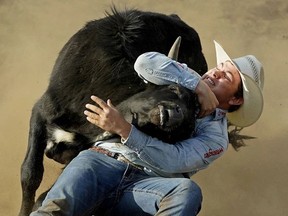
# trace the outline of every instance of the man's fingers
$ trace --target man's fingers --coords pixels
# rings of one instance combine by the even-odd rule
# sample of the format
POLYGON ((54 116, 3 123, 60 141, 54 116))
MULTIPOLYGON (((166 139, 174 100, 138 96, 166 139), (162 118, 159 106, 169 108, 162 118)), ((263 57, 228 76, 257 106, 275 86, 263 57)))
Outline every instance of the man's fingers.
POLYGON ((115 107, 112 103, 110 99, 107 100, 107 105, 110 107, 115 108, 115 107))
POLYGON ((95 113, 91 112, 87 110, 86 111, 85 109, 84 114, 91 119, 98 120, 99 119, 99 115, 95 113))
POLYGON ((98 121, 94 119, 87 116, 86 119, 91 123, 95 125, 97 125, 98 121))
POLYGON ((95 102, 103 109, 108 107, 108 106, 103 100, 98 97, 93 95, 92 97, 91 95, 91 99, 95 102))
POLYGON ((101 127, 101 118, 98 114, 91 112, 87 110, 85 110, 84 113, 86 116, 87 121, 88 121, 93 124, 97 126, 101 127))
POLYGON ((86 104, 85 107, 90 110, 99 115, 102 114, 100 113, 104 111, 100 108, 94 105, 90 104, 86 104))

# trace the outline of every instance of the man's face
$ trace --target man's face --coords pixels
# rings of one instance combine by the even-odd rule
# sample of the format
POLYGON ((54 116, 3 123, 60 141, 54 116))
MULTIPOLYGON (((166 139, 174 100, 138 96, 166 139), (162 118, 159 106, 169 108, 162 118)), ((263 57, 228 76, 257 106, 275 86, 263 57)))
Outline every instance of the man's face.
POLYGON ((209 86, 212 91, 216 96, 219 102, 220 107, 226 108, 227 105, 231 105, 230 99, 231 100, 236 97, 234 97, 234 96, 237 91, 240 84, 241 80, 239 73, 235 66, 229 61, 219 64, 217 67, 210 70, 202 76, 202 80, 209 86))

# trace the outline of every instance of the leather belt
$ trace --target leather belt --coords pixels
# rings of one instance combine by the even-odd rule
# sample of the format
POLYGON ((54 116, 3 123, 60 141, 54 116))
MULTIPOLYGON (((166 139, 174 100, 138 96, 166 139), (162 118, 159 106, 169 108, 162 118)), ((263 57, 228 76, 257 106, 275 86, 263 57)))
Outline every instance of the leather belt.
POLYGON ((112 152, 106 149, 99 146, 94 146, 90 148, 90 149, 99 153, 104 154, 119 161, 129 164, 135 168, 136 168, 143 171, 144 167, 137 165, 132 163, 119 153, 112 152))
POLYGON ((98 146, 94 146, 90 148, 90 149, 102 154, 104 154, 115 159, 119 159, 117 158, 121 155, 118 153, 112 152, 108 150, 98 146))

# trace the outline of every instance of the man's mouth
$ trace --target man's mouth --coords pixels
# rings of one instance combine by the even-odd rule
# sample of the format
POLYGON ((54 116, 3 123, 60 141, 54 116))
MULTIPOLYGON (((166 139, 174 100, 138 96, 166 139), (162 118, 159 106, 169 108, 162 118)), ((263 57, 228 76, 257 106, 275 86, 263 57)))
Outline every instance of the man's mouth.
POLYGON ((208 76, 206 79, 208 82, 209 83, 213 86, 215 86, 215 82, 208 76))

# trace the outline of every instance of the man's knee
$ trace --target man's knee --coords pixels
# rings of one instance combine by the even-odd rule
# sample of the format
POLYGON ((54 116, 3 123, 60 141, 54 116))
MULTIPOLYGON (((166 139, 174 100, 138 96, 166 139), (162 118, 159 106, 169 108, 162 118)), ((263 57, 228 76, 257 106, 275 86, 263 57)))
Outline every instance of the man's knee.
POLYGON ((187 188, 189 195, 188 193, 187 200, 187 204, 190 205, 198 206, 197 215, 200 212, 202 204, 203 196, 202 197, 202 192, 201 188, 194 182, 195 181, 189 180, 189 183, 187 180, 187 188))
POLYGON ((181 193, 187 194, 189 196, 193 195, 198 197, 202 199, 202 192, 200 187, 193 181, 189 179, 183 179, 180 184, 179 186, 181 191, 183 192, 181 193))
POLYGON ((193 206, 194 212, 195 210, 195 215, 199 213, 201 209, 202 203, 203 198, 201 188, 193 181, 189 179, 183 179, 182 183, 181 184, 183 196, 183 198, 182 200, 184 205, 189 206, 193 206))

